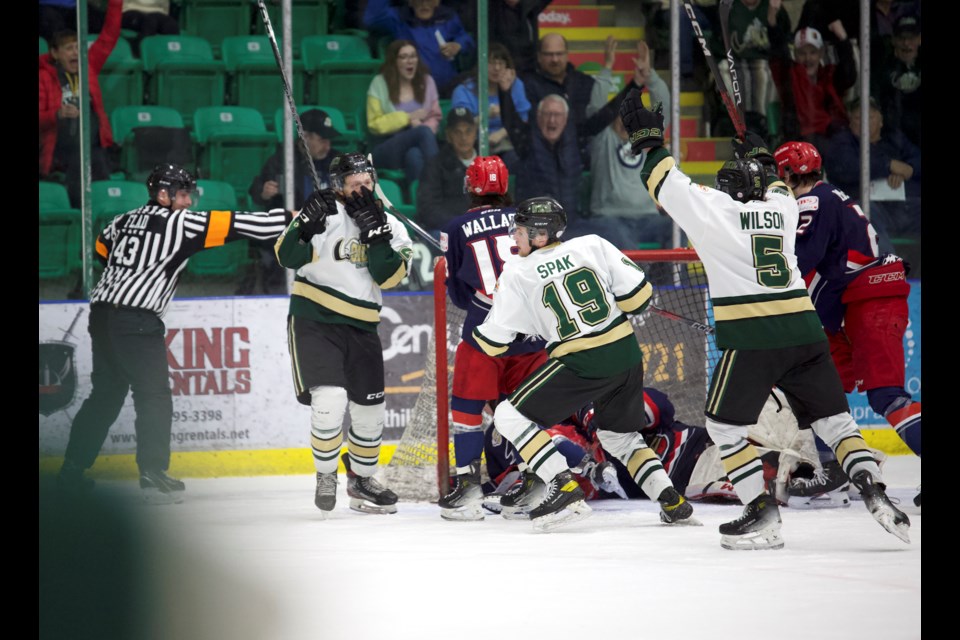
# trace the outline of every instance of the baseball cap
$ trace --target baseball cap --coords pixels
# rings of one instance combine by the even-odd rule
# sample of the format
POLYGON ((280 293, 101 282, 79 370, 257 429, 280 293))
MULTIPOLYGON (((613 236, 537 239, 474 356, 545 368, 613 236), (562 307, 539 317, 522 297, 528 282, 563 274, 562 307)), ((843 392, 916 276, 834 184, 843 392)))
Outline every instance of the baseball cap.
POLYGON ((796 31, 794 42, 795 49, 805 45, 811 45, 819 50, 823 48, 823 37, 817 29, 811 27, 807 27, 796 31))
POLYGON ((451 128, 462 122, 467 122, 474 125, 476 122, 472 113, 466 107, 456 107, 449 112, 446 119, 446 128, 451 128))
POLYGON ((332 121, 329 115, 324 111, 320 109, 313 109, 300 115, 301 122, 304 130, 315 134, 327 139, 332 139, 342 135, 332 125, 332 121))
POLYGON ((919 34, 921 30, 919 17, 912 14, 907 14, 898 18, 894 24, 893 29, 893 35, 898 36, 903 35, 908 33, 919 34))

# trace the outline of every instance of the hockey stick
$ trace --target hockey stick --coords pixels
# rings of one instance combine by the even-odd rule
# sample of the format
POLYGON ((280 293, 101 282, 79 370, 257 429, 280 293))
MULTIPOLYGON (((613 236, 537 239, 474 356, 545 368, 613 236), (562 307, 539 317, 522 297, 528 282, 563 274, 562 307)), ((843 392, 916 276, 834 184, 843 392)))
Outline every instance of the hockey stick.
POLYGON ((743 100, 730 41, 728 24, 730 11, 734 0, 720 0, 719 13, 722 35, 731 77, 731 86, 737 113, 740 119, 741 127, 737 131, 741 140, 745 140, 744 136, 746 129, 743 108, 743 100))
MULTIPOLYGON (((412 228, 424 239, 432 246, 442 253, 444 252, 438 241, 428 232, 407 217, 400 213, 384 193, 378 180, 375 185, 375 191, 377 196, 383 203, 386 208, 393 214, 412 228)), ((372 155, 368 153, 368 159, 372 165, 372 155)))
POLYGON ((301 144, 301 149, 312 177, 315 190, 319 191, 321 187, 320 180, 312 159, 307 149, 303 128, 292 93, 292 89, 283 67, 281 55, 264 0, 258 0, 258 5, 274 54, 283 83, 286 98, 301 144))
MULTIPOLYGON (((689 0, 683 0, 684 8, 693 29, 694 33, 702 48, 707 64, 714 78, 716 87, 722 101, 733 123, 736 133, 741 140, 745 139, 746 130, 745 121, 741 112, 729 94, 724 84, 715 59, 710 51, 700 26, 697 20, 692 6, 689 0)), ((735 93, 739 97, 739 83, 731 62, 731 75, 735 93)), ((729 6, 732 1, 721 0, 721 13, 725 4, 729 12, 729 6)), ((727 37, 726 30, 724 25, 724 39, 726 44, 727 37)), ((729 44, 728 49, 728 60, 730 55, 729 44)), ((724 17, 721 21, 726 24, 724 17)))
POLYGON ((710 325, 701 323, 695 320, 690 319, 652 305, 648 305, 648 310, 653 313, 668 319, 680 322, 708 336, 713 334, 715 330, 710 325))

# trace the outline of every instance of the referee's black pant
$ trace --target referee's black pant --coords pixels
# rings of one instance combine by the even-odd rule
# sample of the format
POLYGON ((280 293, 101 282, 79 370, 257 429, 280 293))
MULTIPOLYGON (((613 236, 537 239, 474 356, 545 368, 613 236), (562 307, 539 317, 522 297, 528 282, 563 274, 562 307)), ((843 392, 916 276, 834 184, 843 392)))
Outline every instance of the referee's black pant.
POLYGON ((140 470, 165 470, 169 467, 172 414, 172 397, 170 391, 165 339, 165 325, 156 313, 95 302, 91 307, 89 322, 93 356, 92 391, 81 407, 72 424, 65 459, 83 469, 91 467, 99 453, 111 426, 118 416, 128 392, 132 389, 135 411, 136 461, 140 470))

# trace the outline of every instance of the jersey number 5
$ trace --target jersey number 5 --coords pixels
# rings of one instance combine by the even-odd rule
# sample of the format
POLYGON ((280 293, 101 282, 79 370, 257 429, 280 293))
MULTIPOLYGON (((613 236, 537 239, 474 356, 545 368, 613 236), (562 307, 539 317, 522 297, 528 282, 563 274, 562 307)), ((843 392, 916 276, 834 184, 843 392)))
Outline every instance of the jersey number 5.
POLYGON ((789 285, 792 272, 788 266, 786 258, 783 252, 783 238, 779 236, 758 234, 751 236, 754 260, 754 265, 757 271, 757 280, 761 285, 772 288, 783 288, 789 285))
MULTIPOLYGON (((563 280, 563 286, 571 302, 577 307, 576 311, 582 321, 589 326, 594 326, 609 318, 610 307, 606 300, 603 289, 596 275, 592 270, 584 268, 568 273, 563 280)), ((581 333, 581 329, 568 311, 567 307, 561 297, 555 282, 551 282, 543 289, 542 300, 543 304, 552 311, 558 320, 557 331, 561 341, 581 333)))

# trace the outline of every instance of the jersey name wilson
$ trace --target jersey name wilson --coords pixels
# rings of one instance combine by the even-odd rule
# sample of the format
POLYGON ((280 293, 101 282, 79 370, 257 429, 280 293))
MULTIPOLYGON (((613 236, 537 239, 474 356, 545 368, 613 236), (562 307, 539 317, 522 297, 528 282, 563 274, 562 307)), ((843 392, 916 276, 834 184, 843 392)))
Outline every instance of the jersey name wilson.
POLYGON ((468 221, 461 226, 462 231, 466 237, 496 229, 503 228, 509 228, 512 222, 513 213, 495 213, 473 219, 468 221))
POLYGON ((769 229, 784 229, 784 224, 781 212, 771 211, 760 212, 758 211, 742 211, 740 214, 741 230, 769 229))
POLYGON ((559 273, 569 269, 573 269, 576 265, 572 262, 571 257, 567 255, 537 266, 537 271, 540 275, 541 279, 546 279, 555 273, 559 273))

